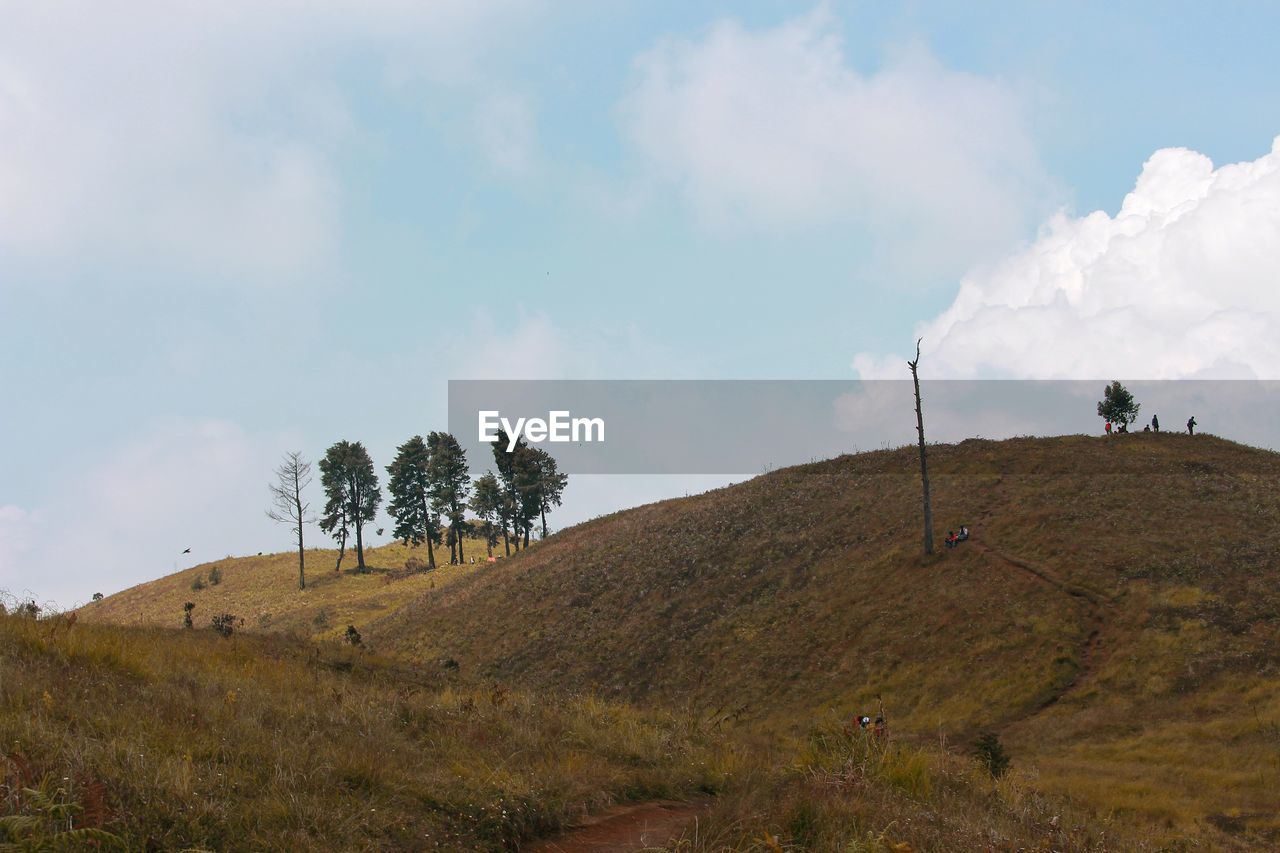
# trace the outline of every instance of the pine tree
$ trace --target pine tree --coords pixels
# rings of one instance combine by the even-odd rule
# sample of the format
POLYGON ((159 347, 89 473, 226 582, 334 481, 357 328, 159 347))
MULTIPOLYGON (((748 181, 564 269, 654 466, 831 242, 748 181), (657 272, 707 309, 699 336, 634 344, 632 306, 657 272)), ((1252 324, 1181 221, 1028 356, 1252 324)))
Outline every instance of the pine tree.
POLYGON ((493 473, 487 472, 473 483, 470 507, 482 524, 487 546, 487 556, 493 557, 493 546, 497 544, 499 529, 505 535, 507 525, 506 508, 501 485, 493 473))
POLYGON ((358 570, 362 574, 368 570, 364 560, 362 531, 364 525, 375 519, 382 497, 372 459, 360 442, 339 441, 329 448, 319 464, 322 476, 322 483, 326 496, 326 506, 320 522, 321 529, 331 533, 345 545, 348 527, 355 530, 358 570))
POLYGON ((428 471, 432 505, 442 517, 448 517, 450 526, 450 564, 464 563, 463 538, 465 531, 465 513, 470 485, 470 479, 465 454, 455 437, 446 432, 431 432, 427 439, 430 455, 428 471))
POLYGON ((430 498, 430 450, 421 436, 414 436, 398 448, 395 460, 387 468, 389 476, 388 489, 391 496, 388 512, 396 521, 392 534, 406 544, 419 545, 426 542, 428 550, 428 568, 433 571, 436 567, 432 543, 441 541, 438 520, 433 514, 430 498))

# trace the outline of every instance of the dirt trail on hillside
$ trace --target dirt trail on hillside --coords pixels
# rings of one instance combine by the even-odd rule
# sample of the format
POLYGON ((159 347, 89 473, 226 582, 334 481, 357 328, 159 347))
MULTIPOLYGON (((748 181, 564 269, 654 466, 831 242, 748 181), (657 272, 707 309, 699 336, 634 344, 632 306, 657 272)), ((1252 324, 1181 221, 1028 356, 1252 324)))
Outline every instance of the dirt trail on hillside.
POLYGON ((1088 627, 1084 644, 1080 651, 1080 666, 1070 680, 1037 708, 1037 712, 1055 704, 1093 678, 1110 652, 1111 646, 1105 642, 1104 635, 1111 624, 1107 617, 1116 615, 1117 609, 1112 601, 1096 591, 1067 582, 1050 571, 1005 554, 988 543, 973 538, 967 542, 981 553, 1008 567, 1028 575, 1085 605, 1088 627))
POLYGON ((586 819, 583 823, 554 838, 538 842, 527 848, 532 853, 628 853, 662 847, 674 840, 704 812, 708 804, 701 802, 654 801, 646 803, 616 807, 586 819))

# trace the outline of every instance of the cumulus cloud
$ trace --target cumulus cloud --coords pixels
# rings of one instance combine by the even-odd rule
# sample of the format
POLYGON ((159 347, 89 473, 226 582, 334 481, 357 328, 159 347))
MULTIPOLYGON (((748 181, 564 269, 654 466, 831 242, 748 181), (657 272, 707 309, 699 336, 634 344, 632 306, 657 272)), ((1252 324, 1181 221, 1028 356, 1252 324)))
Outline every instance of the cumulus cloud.
MULTIPOLYGON (((1216 167, 1203 154, 1180 148, 1158 150, 1147 162, 1115 217, 1099 210, 1078 218, 1059 213, 1046 224, 1035 241, 996 264, 964 276, 953 305, 918 329, 931 376, 1047 378, 1280 378, 1280 342, 1274 332, 1280 322, 1280 293, 1275 278, 1280 265, 1280 141, 1278 137, 1269 153, 1254 161, 1216 167)), ((863 377, 901 376, 902 358, 860 354, 852 365, 863 377)))
POLYGON ((623 123, 632 142, 661 177, 677 184, 705 221, 718 226, 799 227, 849 217, 898 245, 928 241, 930 257, 942 262, 959 256, 969 262, 1018 235, 1046 211, 1034 212, 1049 187, 1014 90, 999 81, 945 68, 923 48, 905 49, 874 73, 862 73, 849 64, 833 16, 821 6, 815 12, 766 30, 750 30, 732 19, 716 23, 700 39, 668 39, 637 60, 637 81, 622 106, 623 123))
MULTIPOLYGON (((381 59, 387 86, 413 89, 420 100, 426 87, 470 87, 469 93, 496 86, 477 69, 496 21, 530 5, 522 0, 487 4, 383 2, 359 5, 327 0, 264 5, 243 0, 191 6, 133 0, 119 5, 0 2, 0 206, 0 256, 41 265, 143 259, 150 265, 179 262, 185 270, 214 271, 250 278, 254 284, 326 269, 334 260, 342 198, 335 159, 357 128, 340 94, 342 59, 363 52, 381 59)), ((517 116, 494 132, 492 119, 477 122, 486 142, 510 161, 512 127, 533 119, 517 116)))

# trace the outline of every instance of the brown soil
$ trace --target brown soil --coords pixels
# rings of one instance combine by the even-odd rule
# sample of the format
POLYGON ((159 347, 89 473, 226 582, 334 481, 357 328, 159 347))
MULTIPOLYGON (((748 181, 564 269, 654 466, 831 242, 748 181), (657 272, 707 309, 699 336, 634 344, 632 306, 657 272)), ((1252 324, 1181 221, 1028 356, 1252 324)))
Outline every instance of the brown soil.
POLYGON ((630 853, 664 846, 677 838, 706 808, 705 803, 657 801, 626 806, 619 806, 589 818, 579 825, 554 838, 539 842, 529 849, 534 853, 630 853))

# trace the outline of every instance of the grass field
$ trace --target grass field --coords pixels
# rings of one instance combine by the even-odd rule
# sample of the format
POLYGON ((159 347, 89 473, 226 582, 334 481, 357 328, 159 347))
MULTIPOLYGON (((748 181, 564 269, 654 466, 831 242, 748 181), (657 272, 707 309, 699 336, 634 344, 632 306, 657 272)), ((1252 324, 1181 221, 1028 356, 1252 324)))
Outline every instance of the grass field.
POLYGON ((967 522, 974 540, 926 559, 920 554, 918 461, 913 448, 862 454, 775 472, 738 486, 631 510, 564 531, 515 560, 487 567, 374 623, 367 634, 375 647, 411 661, 453 657, 472 672, 541 689, 589 689, 630 702, 715 712, 778 738, 799 733, 832 711, 845 716, 884 704, 900 739, 967 745, 980 731, 997 731, 1036 786, 1177 837, 1280 843, 1275 734, 1280 712, 1280 456, 1205 436, 1135 434, 1121 437, 980 441, 930 448, 937 536, 967 522))
MULTIPOLYGON (((947 529, 969 524, 973 540, 927 558, 920 553, 918 463, 913 449, 873 452, 782 470, 737 486, 629 510, 564 531, 513 559, 404 577, 395 573, 334 577, 301 594, 289 585, 296 566, 288 555, 226 563, 220 586, 190 593, 191 570, 110 598, 82 611, 86 619, 178 625, 183 600, 195 600, 203 617, 223 609, 245 616, 247 629, 329 638, 356 624, 371 652, 426 672, 452 659, 465 679, 571 703, 588 694, 684 720, 689 731, 715 731, 723 786, 694 849, 830 849, 828 845, 907 843, 918 849, 958 849, 989 832, 1022 845, 1067 849, 1262 847, 1280 845, 1280 621, 1280 457, 1206 436, 1137 435, 971 442, 930 448, 938 542, 947 529), (873 766, 847 742, 821 760, 808 753, 811 734, 884 704, 898 752, 873 766), (982 731, 996 733, 1013 758, 1013 770, 996 785, 975 776, 969 746, 982 731), (832 776, 831 754, 863 768, 852 776, 832 776)), ((387 550, 370 557, 375 566, 401 566, 409 552, 387 550)))
POLYGON ((0 845, 18 843, 17 849, 82 849, 96 840, 104 849, 331 850, 381 849, 504 850, 614 802, 655 797, 681 797, 717 790, 724 779, 703 737, 682 719, 582 697, 548 702, 497 685, 473 683, 441 667, 408 669, 351 647, 262 636, 219 636, 215 631, 128 628, 4 616, 0 621, 0 845))

